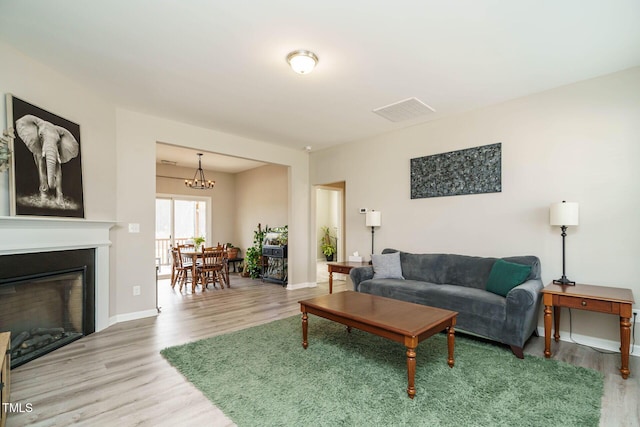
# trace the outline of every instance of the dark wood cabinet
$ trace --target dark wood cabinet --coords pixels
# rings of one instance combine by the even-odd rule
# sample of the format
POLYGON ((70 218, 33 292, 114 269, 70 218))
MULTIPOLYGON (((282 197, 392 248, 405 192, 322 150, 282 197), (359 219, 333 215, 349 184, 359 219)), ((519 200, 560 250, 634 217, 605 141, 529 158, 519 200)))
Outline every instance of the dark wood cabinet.
POLYGON ((267 281, 282 284, 284 287, 287 283, 287 245, 282 246, 264 245, 262 254, 266 259, 262 277, 263 281, 267 281))

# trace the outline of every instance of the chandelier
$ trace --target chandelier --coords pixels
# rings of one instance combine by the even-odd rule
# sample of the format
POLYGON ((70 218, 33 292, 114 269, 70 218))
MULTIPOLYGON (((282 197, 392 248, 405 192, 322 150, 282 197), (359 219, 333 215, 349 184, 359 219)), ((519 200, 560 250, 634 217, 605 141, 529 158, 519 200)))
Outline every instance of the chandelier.
POLYGON ((201 161, 202 153, 197 153, 199 160, 198 158, 199 165, 196 171, 192 180, 185 180, 185 186, 194 189, 198 189, 202 190, 215 188, 215 181, 207 180, 205 179, 204 172, 201 166, 201 161))

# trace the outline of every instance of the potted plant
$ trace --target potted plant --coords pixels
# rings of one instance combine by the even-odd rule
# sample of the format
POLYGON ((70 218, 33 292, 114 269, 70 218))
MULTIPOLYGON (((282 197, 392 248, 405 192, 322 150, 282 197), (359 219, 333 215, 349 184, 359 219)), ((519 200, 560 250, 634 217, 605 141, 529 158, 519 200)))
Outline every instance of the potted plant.
POLYGON ((328 262, 333 261, 335 255, 337 251, 336 242, 336 237, 331 235, 329 228, 325 226, 321 228, 322 232, 322 236, 320 240, 321 246, 321 250, 325 256, 328 262))
POLYGON ((200 237, 193 237, 192 239, 195 246, 195 250, 198 251, 199 251, 201 246, 205 241, 206 239, 202 236, 198 236, 200 237))
POLYGON ((251 278, 259 278, 262 272, 262 249, 264 237, 268 230, 268 226, 263 230, 259 223, 257 228, 254 232, 253 246, 246 249, 245 254, 245 273, 248 273, 251 278))
POLYGON ((227 249, 228 259, 232 260, 238 258, 239 248, 236 247, 231 243, 227 243, 226 246, 227 249))

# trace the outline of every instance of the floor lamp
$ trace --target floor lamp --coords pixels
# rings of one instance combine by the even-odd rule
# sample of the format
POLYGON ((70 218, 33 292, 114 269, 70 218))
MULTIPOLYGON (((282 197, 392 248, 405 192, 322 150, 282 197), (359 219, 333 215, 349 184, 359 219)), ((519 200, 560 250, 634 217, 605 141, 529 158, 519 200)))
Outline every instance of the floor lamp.
POLYGON ((566 231, 568 226, 577 226, 579 223, 579 207, 577 203, 562 201, 564 202, 552 204, 550 208, 550 225, 555 226, 561 226, 562 246, 562 278, 553 281, 554 284, 567 285, 575 285, 575 282, 568 280, 565 274, 565 245, 566 231))
POLYGON ((374 254, 374 227, 381 227, 381 212, 371 210, 373 211, 366 212, 366 226, 371 227, 372 245, 371 254, 374 254))

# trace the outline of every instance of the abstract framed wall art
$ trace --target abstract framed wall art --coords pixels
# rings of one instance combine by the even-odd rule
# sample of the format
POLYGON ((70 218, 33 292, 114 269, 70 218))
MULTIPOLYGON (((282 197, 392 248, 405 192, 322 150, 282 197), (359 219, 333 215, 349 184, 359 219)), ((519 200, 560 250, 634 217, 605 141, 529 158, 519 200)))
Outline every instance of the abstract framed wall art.
POLYGON ((11 215, 59 216, 84 218, 82 171, 80 144, 80 126, 70 121, 15 97, 7 93, 6 98, 8 127, 12 126, 14 131, 12 164, 10 175, 11 215))
POLYGON ((501 142, 488 145, 411 159, 411 199, 487 193, 501 192, 501 142))

